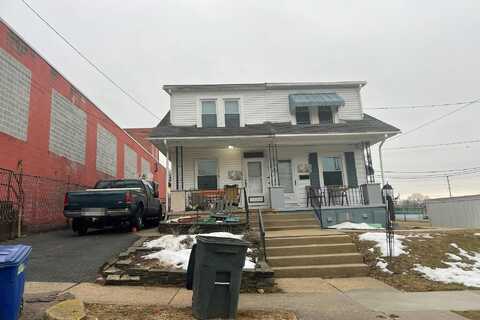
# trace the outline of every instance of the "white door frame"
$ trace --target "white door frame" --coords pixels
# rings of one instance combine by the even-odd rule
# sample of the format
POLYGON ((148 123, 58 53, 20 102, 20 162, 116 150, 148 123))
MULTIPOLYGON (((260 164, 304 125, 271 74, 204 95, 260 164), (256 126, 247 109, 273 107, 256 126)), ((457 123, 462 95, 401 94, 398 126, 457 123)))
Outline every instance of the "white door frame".
POLYGON ((244 158, 245 178, 245 185, 247 189, 247 197, 249 204, 254 206, 258 205, 261 206, 266 204, 267 200, 266 193, 267 195, 267 190, 265 166, 265 158, 244 158), (249 179, 248 166, 248 162, 260 162, 261 166, 262 191, 261 193, 252 193, 250 187, 249 189, 250 184, 248 180, 249 179))

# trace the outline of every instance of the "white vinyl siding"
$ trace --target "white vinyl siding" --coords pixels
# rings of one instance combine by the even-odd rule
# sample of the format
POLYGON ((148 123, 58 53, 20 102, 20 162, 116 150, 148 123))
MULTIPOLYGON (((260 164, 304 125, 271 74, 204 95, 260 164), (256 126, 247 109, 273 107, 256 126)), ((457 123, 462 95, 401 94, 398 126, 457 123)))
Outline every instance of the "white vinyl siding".
MULTIPOLYGON (((196 148, 184 148, 183 152, 184 156, 184 166, 183 170, 184 178, 184 190, 197 189, 195 161, 201 159, 213 159, 217 160, 218 170, 218 174, 217 187, 220 188, 227 184, 231 185, 236 184, 243 187, 243 178, 240 180, 231 180, 228 175, 228 172, 232 170, 237 171, 242 171, 241 153, 239 149, 218 149, 196 148)), ((172 186, 176 187, 175 166, 175 149, 170 149, 172 168, 172 186)))
MULTIPOLYGON (((359 88, 333 88, 329 89, 305 90, 253 90, 231 91, 212 91, 190 92, 180 92, 172 93, 171 102, 171 119, 172 125, 179 126, 189 126, 201 124, 200 100, 205 99, 217 99, 217 112, 218 126, 222 127, 224 123, 223 99, 239 99, 240 103, 240 122, 242 127, 245 124, 259 124, 267 121, 274 122, 290 122, 295 123, 294 117, 289 110, 289 95, 297 93, 330 93, 334 92, 340 96, 345 100, 345 106, 339 107, 336 118, 340 120, 360 120, 363 116, 359 88)), ((311 120, 318 119, 318 114, 311 120)))
MULTIPOLYGON (((348 184, 346 173, 344 154, 346 152, 354 152, 355 158, 357 177, 359 185, 366 184, 365 165, 362 148, 353 145, 304 146, 280 146, 278 149, 278 160, 291 160, 293 192, 286 203, 287 206, 306 206, 306 194, 305 187, 310 185, 310 179, 299 179, 300 174, 305 175, 305 173, 298 173, 298 165, 303 166, 308 165, 308 154, 315 151, 318 155, 320 181, 323 186, 321 156, 337 156, 341 158, 344 184, 348 184)), ((196 166, 196 161, 200 159, 213 159, 217 161, 218 171, 217 187, 221 189, 227 184, 231 185, 236 184, 242 187, 246 178, 245 173, 246 169, 243 162, 243 154, 246 150, 237 148, 233 149, 201 148, 189 148, 185 147, 183 152, 184 156, 184 165, 183 169, 184 177, 184 190, 197 189, 196 166), (227 174, 231 170, 244 172, 241 180, 231 180, 227 174)), ((268 150, 264 150, 260 147, 254 151, 263 151, 265 156, 264 165, 264 173, 265 185, 268 189, 268 178, 269 174, 268 161, 268 150)), ((172 185, 175 189, 176 183, 175 170, 175 148, 170 148, 171 161, 172 165, 172 185)))

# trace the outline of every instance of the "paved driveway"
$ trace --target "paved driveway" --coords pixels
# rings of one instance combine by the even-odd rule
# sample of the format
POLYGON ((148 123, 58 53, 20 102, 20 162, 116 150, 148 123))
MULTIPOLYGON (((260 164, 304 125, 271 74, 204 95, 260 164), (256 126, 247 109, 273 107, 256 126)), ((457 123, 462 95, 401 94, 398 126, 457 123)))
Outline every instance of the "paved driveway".
POLYGON ((3 244, 19 243, 33 246, 29 264, 27 268, 27 281, 50 282, 93 282, 96 278, 99 268, 108 260, 124 250, 136 240, 138 236, 129 232, 112 230, 105 230, 91 231, 85 236, 80 237, 68 229, 38 234, 34 234, 23 238, 1 243, 3 244))

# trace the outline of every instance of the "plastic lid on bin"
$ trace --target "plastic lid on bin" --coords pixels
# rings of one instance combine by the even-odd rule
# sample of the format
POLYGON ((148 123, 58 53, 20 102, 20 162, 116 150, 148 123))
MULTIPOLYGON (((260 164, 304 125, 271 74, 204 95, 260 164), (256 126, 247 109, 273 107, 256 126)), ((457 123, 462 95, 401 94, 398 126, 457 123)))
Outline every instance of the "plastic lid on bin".
POLYGON ((201 242, 209 244, 233 245, 236 246, 248 246, 249 244, 247 241, 235 238, 224 237, 204 236, 197 236, 197 242, 201 242))
POLYGON ((0 245, 0 268, 12 266, 19 265, 31 251, 31 246, 21 245, 0 245))

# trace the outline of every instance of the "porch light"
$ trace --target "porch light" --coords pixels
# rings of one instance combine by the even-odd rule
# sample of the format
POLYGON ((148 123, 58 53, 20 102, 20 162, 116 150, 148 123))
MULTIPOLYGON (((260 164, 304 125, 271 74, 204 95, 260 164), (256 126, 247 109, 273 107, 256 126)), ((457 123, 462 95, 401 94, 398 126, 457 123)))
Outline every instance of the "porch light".
POLYGON ((234 149, 234 146, 230 145, 228 145, 228 149, 234 149))

